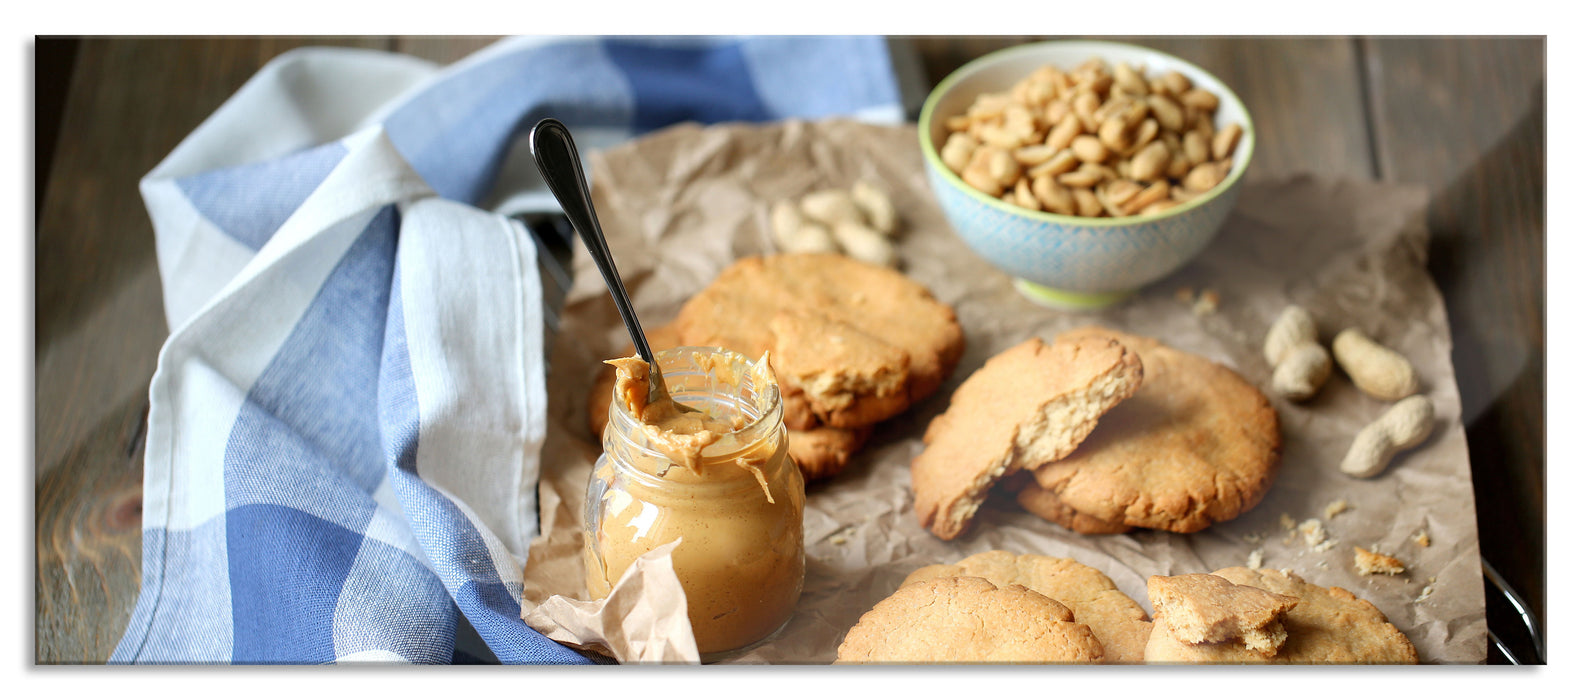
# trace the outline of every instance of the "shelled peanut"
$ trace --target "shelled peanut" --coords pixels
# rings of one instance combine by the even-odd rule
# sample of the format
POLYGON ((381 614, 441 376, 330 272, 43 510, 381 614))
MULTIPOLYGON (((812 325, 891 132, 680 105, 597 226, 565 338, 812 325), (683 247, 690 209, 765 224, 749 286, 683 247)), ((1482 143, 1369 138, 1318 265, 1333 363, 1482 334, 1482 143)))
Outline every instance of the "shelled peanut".
POLYGON ((889 196, 872 183, 865 180, 856 183, 848 189, 830 188, 813 191, 794 200, 788 199, 775 202, 770 209, 770 231, 779 250, 788 253, 821 252, 843 253, 849 257, 880 266, 895 267, 898 262, 897 248, 891 239, 899 235, 898 218, 895 207, 889 196))
POLYGON ((1052 66, 1040 67, 1006 91, 980 94, 965 113, 947 118, 948 137, 939 150, 942 161, 971 187, 1020 207, 1060 214, 1092 217, 1152 214, 1186 203, 1219 185, 1229 173, 1244 128, 1235 122, 1214 128, 1219 98, 1175 70, 1151 78, 1124 62, 1111 67, 1096 57, 1065 73, 1052 66))

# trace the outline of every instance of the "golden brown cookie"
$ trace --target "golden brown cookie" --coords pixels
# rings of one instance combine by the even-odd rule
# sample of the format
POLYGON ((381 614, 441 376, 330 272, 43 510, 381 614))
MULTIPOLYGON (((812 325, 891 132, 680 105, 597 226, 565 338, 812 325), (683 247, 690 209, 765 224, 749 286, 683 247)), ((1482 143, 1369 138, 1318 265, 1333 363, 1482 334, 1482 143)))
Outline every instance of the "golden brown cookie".
POLYGON ((911 483, 918 522, 943 539, 953 539, 963 531, 983 501, 991 485, 1009 472, 1032 468, 1070 453, 1093 429, 1100 415, 1129 397, 1143 380, 1139 357, 1114 340, 1093 336, 1082 336, 1047 344, 1040 338, 1029 339, 989 359, 956 390, 946 411, 932 420, 924 435, 925 449, 911 462, 911 483))
POLYGON ((1265 395, 1229 368, 1196 355, 1180 351, 1152 339, 1101 328, 1084 328, 1061 335, 1057 340, 1090 337, 1109 338, 1124 344, 1141 357, 1145 380, 1133 396, 1105 415, 1091 435, 1067 457, 1038 466, 1035 484, 1026 485, 1018 501, 1031 512, 1083 534, 1113 533, 1133 526, 1189 533, 1238 516, 1259 503, 1271 484, 1280 458, 1281 440, 1278 416, 1265 395))
POLYGON ((868 427, 852 428, 817 427, 811 430, 788 430, 788 452, 802 472, 805 479, 810 481, 832 477, 842 472, 871 434, 872 429, 868 427))
POLYGON ((847 634, 838 649, 836 663, 905 664, 932 663, 1099 663, 1103 657, 1103 647, 1087 626, 1074 621, 1071 610, 1053 599, 1014 583, 1001 587, 979 577, 950 577, 920 581, 904 586, 863 615, 847 634))
POLYGON ((1175 576, 1151 576, 1148 580, 1148 597, 1158 615, 1153 623, 1179 642, 1190 645, 1217 644, 1238 645, 1266 657, 1274 656, 1288 637, 1280 617, 1298 603, 1298 598, 1273 593, 1256 587, 1235 584, 1222 577, 1210 574, 1186 574, 1175 576))
POLYGON ((852 428, 868 426, 895 415, 936 390, 960 360, 965 338, 952 308, 936 300, 927 289, 901 273, 836 254, 807 253, 746 257, 731 265, 680 310, 676 323, 684 345, 722 346, 755 357, 769 351, 782 389, 787 427, 805 431, 820 426, 852 428))
POLYGON ((1112 580, 1100 571, 1071 559, 1032 554, 1018 555, 1001 549, 971 555, 955 564, 925 566, 911 573, 901 585, 939 578, 970 576, 980 577, 1002 588, 1014 584, 1023 586, 1061 603, 1072 610, 1075 622, 1086 624, 1104 648, 1104 663, 1142 663, 1144 649, 1152 627, 1143 608, 1116 588, 1112 580))
POLYGON ((1280 617, 1287 636, 1277 655, 1268 656, 1235 642, 1212 644, 1188 644, 1177 639, 1160 621, 1170 616, 1170 610, 1156 607, 1156 624, 1144 652, 1147 663, 1290 664, 1415 664, 1419 660, 1414 645, 1374 605, 1339 587, 1324 588, 1307 583, 1297 575, 1269 569, 1251 570, 1241 566, 1212 572, 1233 584, 1258 588, 1276 594, 1295 598, 1299 601, 1280 617))
MULTIPOLYGON (((788 452, 808 481, 839 475, 872 432, 870 427, 850 429, 818 427, 808 431, 788 430, 788 452)), ((616 375, 613 367, 603 365, 588 396, 588 428, 595 442, 601 440, 606 423, 616 375)), ((673 323, 645 330, 652 350, 656 351, 682 346, 673 323)), ((629 343, 621 355, 629 356, 635 352, 629 343)))
POLYGON ((1128 532, 1134 528, 1122 522, 1111 522, 1101 520, 1075 510, 1064 503, 1056 493, 1042 488, 1037 484, 1036 479, 1028 479, 1024 485, 1017 487, 1016 496, 1017 503, 1027 511, 1079 533, 1092 535, 1103 534, 1119 534, 1128 532))

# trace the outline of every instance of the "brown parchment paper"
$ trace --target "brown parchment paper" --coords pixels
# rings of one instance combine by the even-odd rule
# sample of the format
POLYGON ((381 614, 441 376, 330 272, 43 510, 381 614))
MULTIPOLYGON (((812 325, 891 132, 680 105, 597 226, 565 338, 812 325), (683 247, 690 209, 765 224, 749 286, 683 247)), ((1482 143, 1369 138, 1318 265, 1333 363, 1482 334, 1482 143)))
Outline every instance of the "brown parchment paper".
MULTIPOLYGON (((914 128, 855 123, 794 121, 770 125, 677 126, 592 156, 593 195, 611 248, 642 320, 651 327, 671 320, 683 302, 739 256, 772 252, 767 210, 775 200, 868 177, 890 193, 901 216, 901 269, 955 309, 966 332, 967 350, 952 378, 935 395, 882 425, 842 475, 809 485, 805 524, 808 576, 797 612, 780 634, 728 663, 829 664, 846 631, 914 569, 994 549, 1074 558, 1105 573, 1147 610, 1146 578, 1246 565, 1255 552, 1267 568, 1287 568, 1316 585, 1343 587, 1375 605, 1413 641, 1424 663, 1484 663, 1486 622, 1470 471, 1443 300, 1426 271, 1428 192, 1420 187, 1299 178, 1248 183, 1222 233, 1196 261, 1119 305, 1097 313, 1074 313, 1039 307, 1015 292, 1008 277, 974 255, 952 232, 928 187, 914 128), (1144 530, 1121 535, 1081 536, 1026 513, 1005 493, 992 494, 968 532, 953 542, 941 541, 920 527, 912 510, 908 464, 921 449, 921 434, 963 379, 992 355, 1026 339, 1094 322, 1149 336, 1224 363, 1272 395, 1260 347, 1267 327, 1287 303, 1301 303, 1315 314, 1324 343, 1350 324, 1409 357, 1436 412, 1436 429, 1424 445, 1402 454, 1378 477, 1362 481, 1342 475, 1337 468, 1355 433, 1389 407, 1360 393, 1338 369, 1319 395, 1304 405, 1273 398, 1282 420, 1285 453, 1271 491, 1256 509, 1191 536, 1144 530), (1375 547, 1406 562, 1405 576, 1361 576, 1353 570, 1353 546, 1375 547), (1175 294, 1182 286, 1219 293, 1219 311, 1199 316, 1175 294), (1329 543, 1315 547, 1286 524, 1318 519, 1329 543), (1350 507, 1328 519, 1325 507, 1340 499, 1350 507), (1431 539, 1426 548, 1411 541, 1420 530, 1431 539)), ((580 556, 582 491, 600 447, 586 426, 587 393, 602 359, 615 355, 629 340, 591 258, 578 249, 575 283, 550 355, 549 422, 540 492, 543 534, 531 545, 523 597, 524 615, 554 595, 584 597, 580 556)))

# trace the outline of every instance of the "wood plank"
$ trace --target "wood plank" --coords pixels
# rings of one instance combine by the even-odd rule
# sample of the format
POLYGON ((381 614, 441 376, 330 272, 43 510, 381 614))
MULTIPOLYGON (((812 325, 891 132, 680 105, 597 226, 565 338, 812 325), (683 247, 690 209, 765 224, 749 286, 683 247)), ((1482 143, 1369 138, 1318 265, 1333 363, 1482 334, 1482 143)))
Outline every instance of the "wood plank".
POLYGON ((1082 38, 1137 44, 1169 53, 1195 64, 1215 75, 1242 99, 1253 119, 1259 137, 1248 177, 1257 178, 1303 173, 1371 179, 1375 176, 1355 48, 1352 40, 1341 38, 1219 38, 1102 36, 1096 37, 913 37, 930 84, 937 84, 954 69, 989 51, 1041 39, 1082 38))
MULTIPOLYGON (((1545 47, 1543 38, 1393 39, 1366 40, 1364 47, 1382 175, 1387 180, 1424 183, 1432 187, 1430 269, 1446 296, 1455 345, 1453 355, 1465 410, 1483 553, 1544 619, 1544 508, 1545 216, 1545 47)), ((1491 628, 1502 601, 1489 600, 1491 628)))
POLYGON ((411 55, 431 61, 441 65, 447 65, 466 57, 477 51, 497 42, 502 37, 494 36, 428 37, 416 37, 404 36, 394 38, 391 48, 398 52, 411 55))

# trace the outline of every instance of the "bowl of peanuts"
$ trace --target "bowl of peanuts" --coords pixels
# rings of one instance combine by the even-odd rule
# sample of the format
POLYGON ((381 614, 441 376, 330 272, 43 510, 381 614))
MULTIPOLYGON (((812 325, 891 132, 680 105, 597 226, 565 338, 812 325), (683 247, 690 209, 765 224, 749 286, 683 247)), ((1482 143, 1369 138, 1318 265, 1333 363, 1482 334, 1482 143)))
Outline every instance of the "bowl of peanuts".
POLYGON ((1249 115, 1237 96, 1207 71, 1174 56, 1143 47, 1103 41, 1050 41, 1010 47, 974 60, 944 78, 927 97, 918 122, 928 181, 951 225, 973 251, 1013 277, 1016 289, 1035 302, 1059 308, 1092 309, 1108 306, 1179 269, 1209 244, 1231 212, 1252 154, 1255 136, 1249 115))

